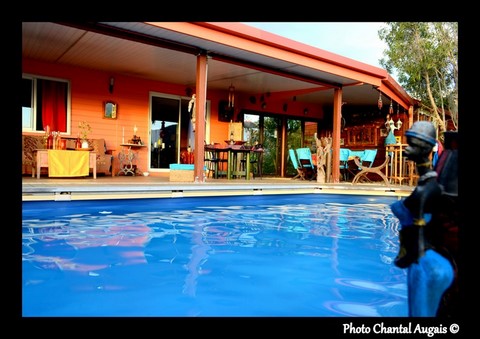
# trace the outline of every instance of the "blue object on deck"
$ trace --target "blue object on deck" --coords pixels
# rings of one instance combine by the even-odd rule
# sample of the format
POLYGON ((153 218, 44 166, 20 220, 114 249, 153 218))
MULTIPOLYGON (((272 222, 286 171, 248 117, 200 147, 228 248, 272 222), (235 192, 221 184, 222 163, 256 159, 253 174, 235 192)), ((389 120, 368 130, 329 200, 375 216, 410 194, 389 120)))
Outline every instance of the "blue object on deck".
POLYGON ((194 170, 194 164, 170 164, 169 166, 170 170, 194 170))

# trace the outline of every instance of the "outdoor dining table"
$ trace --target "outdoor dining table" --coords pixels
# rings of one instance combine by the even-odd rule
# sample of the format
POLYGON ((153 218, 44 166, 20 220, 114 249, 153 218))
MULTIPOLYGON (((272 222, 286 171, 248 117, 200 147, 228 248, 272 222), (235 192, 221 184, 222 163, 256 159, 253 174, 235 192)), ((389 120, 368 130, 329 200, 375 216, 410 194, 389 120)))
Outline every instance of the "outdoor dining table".
MULTIPOLYGON (((232 179, 234 176, 239 177, 244 176, 246 180, 250 180, 250 154, 253 150, 249 147, 246 147, 242 145, 228 144, 230 145, 220 146, 218 145, 214 146, 206 145, 204 149, 214 153, 216 158, 220 158, 220 154, 223 152, 227 152, 227 174, 226 172, 227 179, 232 179), (239 159, 245 159, 245 167, 241 168, 239 159), (239 157, 241 154, 242 158, 239 157)), ((217 178, 220 171, 218 167, 218 162, 215 165, 215 178, 217 178)))

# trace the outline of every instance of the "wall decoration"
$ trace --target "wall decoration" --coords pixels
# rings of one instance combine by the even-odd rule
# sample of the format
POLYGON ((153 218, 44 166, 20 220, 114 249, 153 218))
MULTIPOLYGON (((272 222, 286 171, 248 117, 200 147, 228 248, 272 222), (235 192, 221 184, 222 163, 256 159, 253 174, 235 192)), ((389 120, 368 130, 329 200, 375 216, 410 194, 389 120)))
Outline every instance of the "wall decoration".
POLYGON ((117 117, 118 105, 115 103, 111 101, 108 101, 104 103, 104 114, 103 118, 112 119, 117 119, 117 117))

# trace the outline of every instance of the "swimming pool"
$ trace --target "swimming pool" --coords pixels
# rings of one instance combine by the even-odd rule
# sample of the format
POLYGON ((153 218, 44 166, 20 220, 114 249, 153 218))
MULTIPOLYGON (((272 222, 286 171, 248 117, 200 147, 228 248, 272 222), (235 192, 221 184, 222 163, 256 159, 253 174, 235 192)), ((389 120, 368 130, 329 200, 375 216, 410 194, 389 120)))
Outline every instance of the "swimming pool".
POLYGON ((392 261, 398 250, 398 222, 388 206, 398 198, 389 197, 318 194, 292 195, 114 200, 39 202, 22 202, 22 313, 24 317, 77 316, 160 316, 165 317, 226 316, 402 317, 408 315, 406 272, 394 266, 392 261))

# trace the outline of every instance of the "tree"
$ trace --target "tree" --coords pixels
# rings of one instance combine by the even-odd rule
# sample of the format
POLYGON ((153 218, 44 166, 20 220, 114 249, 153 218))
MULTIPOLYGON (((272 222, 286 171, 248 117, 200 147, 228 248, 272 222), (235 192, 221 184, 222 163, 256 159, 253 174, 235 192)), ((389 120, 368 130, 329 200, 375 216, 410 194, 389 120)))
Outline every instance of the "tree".
POLYGON ((391 74, 396 71, 400 83, 410 95, 420 101, 420 110, 430 117, 441 133, 447 130, 447 118, 451 119, 453 127, 448 129, 458 130, 458 22, 389 22, 385 28, 380 29, 378 33, 381 40, 385 41, 389 49, 383 52, 385 57, 380 60, 380 64, 391 74))

